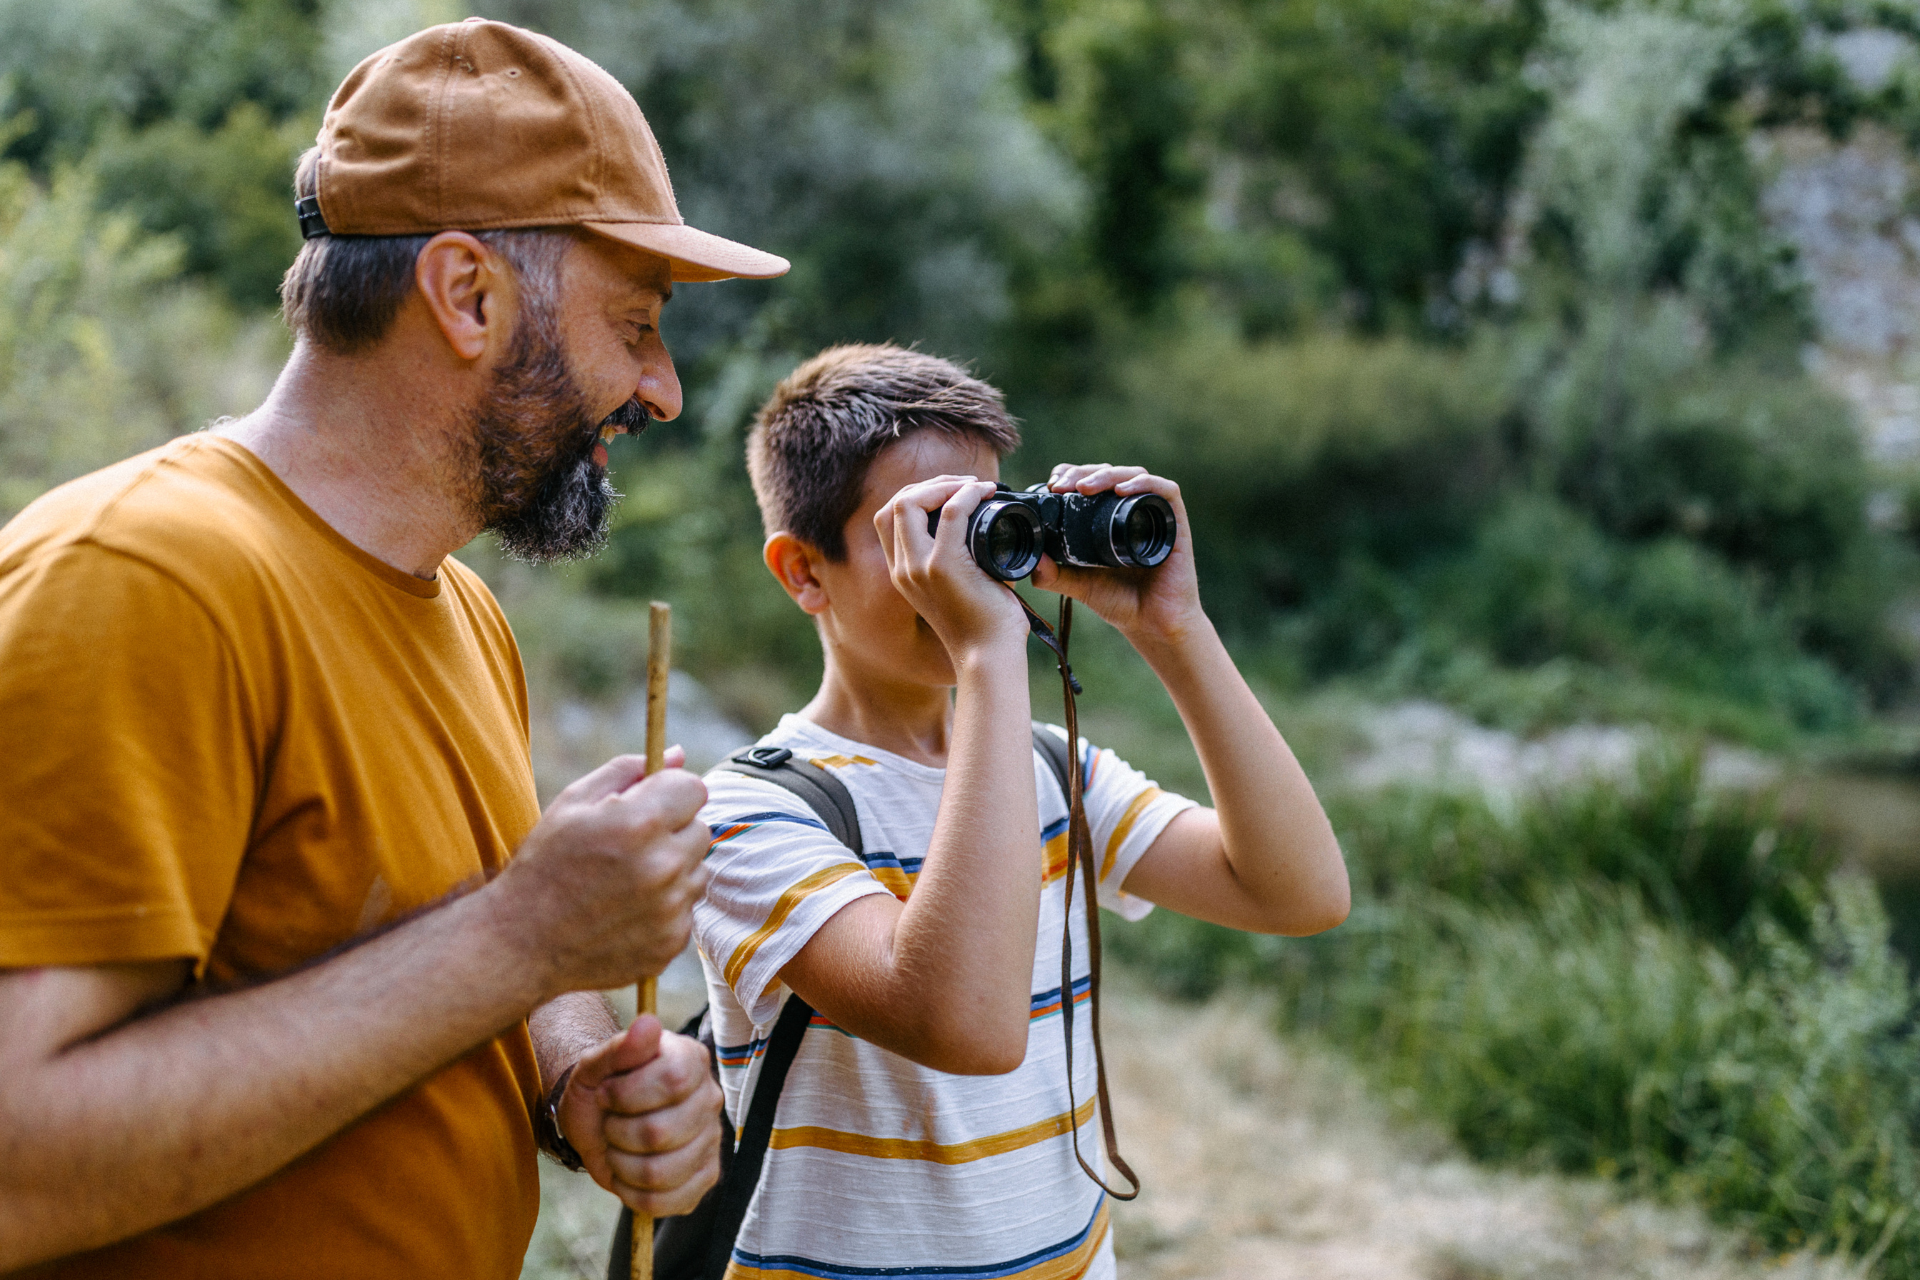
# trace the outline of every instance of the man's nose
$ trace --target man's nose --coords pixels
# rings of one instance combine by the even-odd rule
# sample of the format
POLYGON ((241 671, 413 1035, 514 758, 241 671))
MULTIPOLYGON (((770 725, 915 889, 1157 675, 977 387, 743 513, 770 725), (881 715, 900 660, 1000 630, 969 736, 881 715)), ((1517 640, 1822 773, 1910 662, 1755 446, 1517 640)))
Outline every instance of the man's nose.
POLYGON ((650 346, 635 393, 654 420, 667 421, 676 418, 682 410, 682 391, 673 360, 664 343, 657 338, 650 346))

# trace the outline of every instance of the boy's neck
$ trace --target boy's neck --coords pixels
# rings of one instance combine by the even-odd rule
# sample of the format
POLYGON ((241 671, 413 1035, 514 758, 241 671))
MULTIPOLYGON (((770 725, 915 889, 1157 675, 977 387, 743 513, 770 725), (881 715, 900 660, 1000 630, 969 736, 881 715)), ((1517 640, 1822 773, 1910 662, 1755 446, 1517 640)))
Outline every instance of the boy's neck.
POLYGON ((890 680, 867 671, 852 678, 829 649, 819 692, 798 714, 829 732, 938 769, 946 767, 952 720, 952 692, 949 688, 890 680))

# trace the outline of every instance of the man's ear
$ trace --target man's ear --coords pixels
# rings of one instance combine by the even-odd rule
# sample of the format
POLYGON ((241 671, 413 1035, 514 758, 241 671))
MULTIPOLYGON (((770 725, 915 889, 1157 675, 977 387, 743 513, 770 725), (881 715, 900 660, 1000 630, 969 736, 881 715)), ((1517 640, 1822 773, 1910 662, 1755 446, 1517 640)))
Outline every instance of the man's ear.
POLYGON ((511 330, 514 295, 511 278, 501 258, 470 233, 450 230, 433 236, 419 252, 414 268, 418 295, 456 358, 469 363, 480 360, 491 344, 502 344, 511 330))
POLYGON ((817 615, 825 611, 830 602, 825 586, 815 574, 815 563, 819 552, 788 532, 782 531, 769 536, 763 548, 763 561, 792 599, 809 615, 817 615))

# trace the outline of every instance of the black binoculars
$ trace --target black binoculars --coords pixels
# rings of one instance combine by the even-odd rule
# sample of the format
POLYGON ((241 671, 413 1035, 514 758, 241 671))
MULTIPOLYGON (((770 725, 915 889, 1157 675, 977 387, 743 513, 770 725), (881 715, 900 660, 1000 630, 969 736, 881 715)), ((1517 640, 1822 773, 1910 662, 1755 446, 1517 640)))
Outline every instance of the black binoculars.
MULTIPOLYGON (((1173 549, 1178 525, 1171 503, 1157 494, 1122 496, 1110 491, 1093 495, 1051 492, 1044 483, 1019 492, 1003 484, 970 515, 965 535, 966 545, 976 564, 990 576, 1005 581, 1023 580, 1035 570, 1044 552, 1060 564, 1080 567, 1149 568, 1162 563, 1173 549)), ((929 532, 936 534, 942 510, 929 511, 929 532)))

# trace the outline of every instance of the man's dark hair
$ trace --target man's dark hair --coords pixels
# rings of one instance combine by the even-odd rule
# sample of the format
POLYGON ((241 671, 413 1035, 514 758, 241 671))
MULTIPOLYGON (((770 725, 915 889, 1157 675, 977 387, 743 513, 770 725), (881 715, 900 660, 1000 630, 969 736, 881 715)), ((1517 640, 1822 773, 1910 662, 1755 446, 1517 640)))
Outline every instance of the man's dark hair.
POLYGON ((1019 430, 1005 408, 1002 393, 951 361, 888 344, 834 346, 807 360, 782 381, 759 412, 747 442, 748 468, 767 534, 785 530, 837 563, 846 556, 845 525, 860 505, 867 472, 882 448, 924 429, 981 441, 1003 458, 1020 444, 1019 430))
MULTIPOLYGON (((351 355, 370 349, 384 337, 401 305, 414 288, 414 264, 430 235, 368 236, 320 235, 306 241, 281 283, 282 312, 289 329, 335 355, 351 355)), ((556 304, 561 262, 574 233, 563 227, 474 232, 476 237, 507 259, 531 304, 551 311, 556 304)), ((303 154, 296 170, 296 199, 316 194, 318 146, 303 154)))

